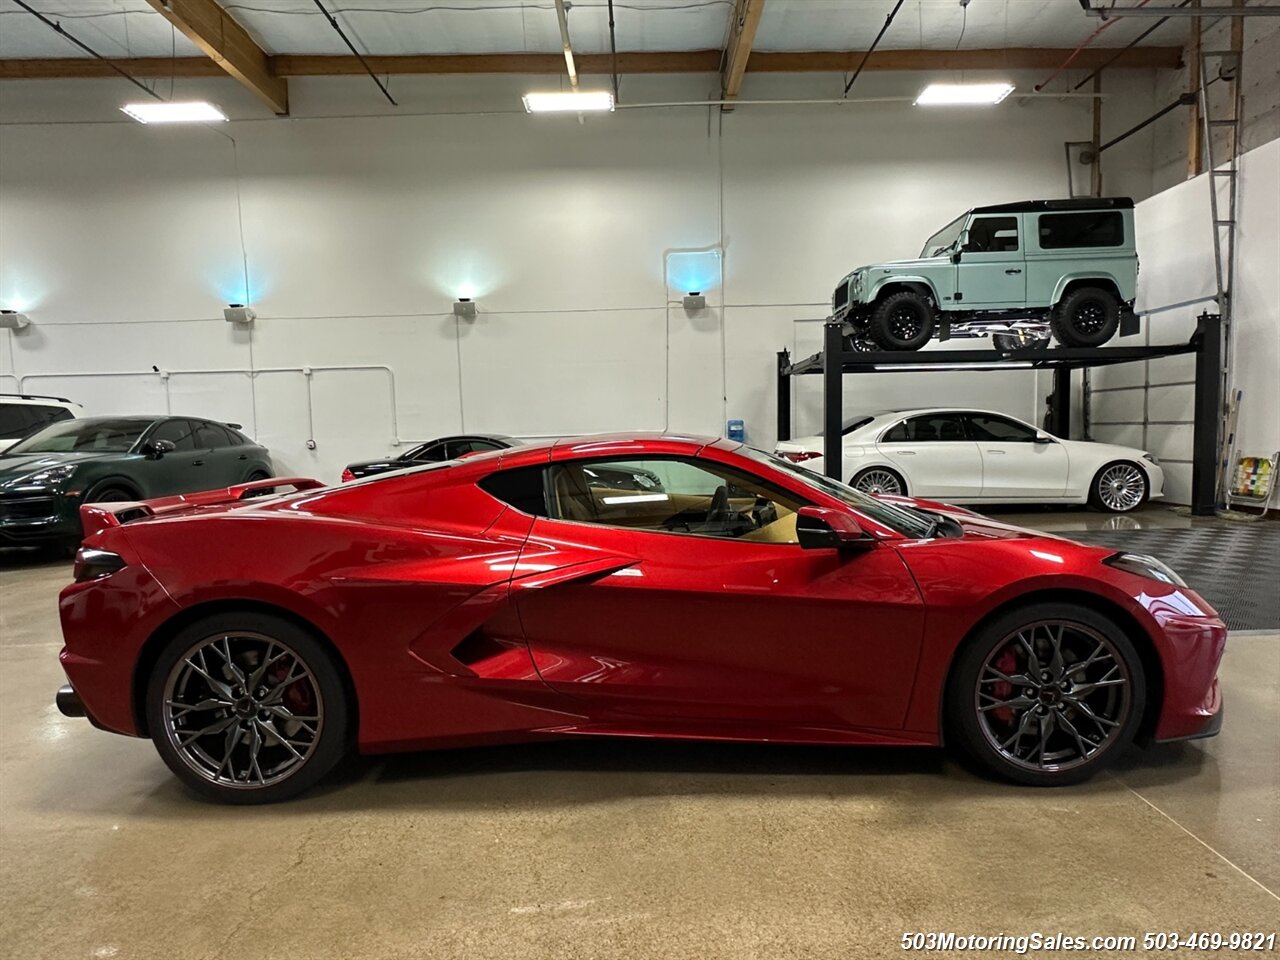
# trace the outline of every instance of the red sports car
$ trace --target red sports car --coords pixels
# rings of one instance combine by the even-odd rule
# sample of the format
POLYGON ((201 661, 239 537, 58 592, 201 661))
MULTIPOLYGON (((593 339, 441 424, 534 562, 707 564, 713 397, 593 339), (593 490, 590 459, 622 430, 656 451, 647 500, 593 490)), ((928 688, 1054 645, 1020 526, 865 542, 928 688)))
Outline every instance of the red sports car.
POLYGON ((328 488, 313 481, 275 479, 169 500, 84 506, 86 537, 60 605, 66 644, 60 657, 71 683, 57 694, 62 711, 124 735, 149 736, 175 775, 203 794, 241 804, 283 799, 314 785, 351 748, 369 753, 575 735, 633 736, 839 744, 956 745, 987 770, 1025 784, 1065 784, 1093 775, 1136 738, 1167 740, 1213 735, 1222 721, 1217 671, 1226 630, 1210 607, 1161 562, 1028 532, 941 504, 902 498, 876 499, 735 442, 678 436, 612 435, 525 446, 328 488), (297 492, 268 498, 250 496, 288 483, 297 492))

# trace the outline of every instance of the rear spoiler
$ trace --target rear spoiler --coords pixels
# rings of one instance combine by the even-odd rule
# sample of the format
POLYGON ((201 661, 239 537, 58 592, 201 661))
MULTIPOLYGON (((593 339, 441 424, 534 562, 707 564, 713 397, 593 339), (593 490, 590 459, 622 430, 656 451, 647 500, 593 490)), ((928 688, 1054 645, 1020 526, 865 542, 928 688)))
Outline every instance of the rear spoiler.
POLYGON ((296 478, 270 478, 242 483, 225 488, 147 500, 81 505, 80 512, 83 536, 88 537, 108 528, 147 518, 201 507, 233 504, 244 500, 256 493, 291 486, 296 493, 326 486, 316 479, 296 478))

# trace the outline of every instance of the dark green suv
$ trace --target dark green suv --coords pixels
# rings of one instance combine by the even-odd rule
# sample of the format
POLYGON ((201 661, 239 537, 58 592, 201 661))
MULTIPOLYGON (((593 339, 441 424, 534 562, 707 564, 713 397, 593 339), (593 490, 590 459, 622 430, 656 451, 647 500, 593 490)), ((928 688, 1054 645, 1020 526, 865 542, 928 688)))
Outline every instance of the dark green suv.
POLYGON ((100 417, 56 422, 0 453, 0 547, 79 542, 81 535, 79 508, 82 503, 139 500, 212 489, 273 476, 269 451, 241 434, 236 426, 193 417, 100 417))

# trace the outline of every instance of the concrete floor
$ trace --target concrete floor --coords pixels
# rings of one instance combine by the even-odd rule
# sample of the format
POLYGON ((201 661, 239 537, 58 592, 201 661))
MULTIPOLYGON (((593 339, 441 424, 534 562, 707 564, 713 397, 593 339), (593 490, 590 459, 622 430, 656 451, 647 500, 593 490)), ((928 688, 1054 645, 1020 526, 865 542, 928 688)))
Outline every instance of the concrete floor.
MULTIPOLYGON (((1228 710, 1224 732, 1213 741, 1134 752, 1117 771, 1079 788, 1024 790, 979 779, 932 750, 850 750, 631 742, 571 742, 361 760, 302 800, 267 808, 229 808, 202 802, 180 789, 147 742, 109 735, 56 713, 51 696, 62 680, 54 595, 69 578, 68 565, 9 561, 0 568, 0 953, 19 958, 457 958, 900 957, 903 932, 1125 934, 1280 929, 1280 635, 1232 636, 1222 671, 1228 710)), ((1012 518, 1045 527, 1045 514, 1012 518)))

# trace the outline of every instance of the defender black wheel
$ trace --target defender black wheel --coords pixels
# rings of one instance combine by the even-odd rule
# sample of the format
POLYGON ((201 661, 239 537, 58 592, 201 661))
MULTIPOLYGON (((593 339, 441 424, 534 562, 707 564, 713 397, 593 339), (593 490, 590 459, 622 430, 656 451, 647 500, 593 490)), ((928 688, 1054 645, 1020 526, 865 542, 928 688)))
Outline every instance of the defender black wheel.
POLYGON ((848 352, 864 353, 875 352, 878 348, 877 344, 873 341, 864 337, 858 337, 846 335, 843 340, 844 344, 844 349, 848 352))
POLYGON ((1126 513, 1138 507, 1147 499, 1148 483, 1146 474, 1139 465, 1130 461, 1117 461, 1106 465, 1094 476, 1089 489, 1089 502, 1098 509, 1113 513, 1126 513))
POLYGON ((1112 292, 1096 287, 1083 287, 1070 292, 1053 310, 1050 323, 1053 334, 1062 345, 1072 347, 1094 347, 1103 345, 1114 337, 1119 327, 1120 302, 1112 292))
POLYGON ((147 728, 164 762, 188 787, 207 797, 233 804, 269 803, 293 797, 314 785, 342 758, 349 744, 351 715, 340 670, 325 646, 307 631, 283 619, 264 614, 228 612, 201 620, 183 629, 164 649, 149 679, 146 697, 147 728))
POLYGON ((906 485, 902 476, 895 471, 885 467, 876 466, 863 469, 853 476, 849 485, 862 492, 873 495, 881 494, 899 496, 906 495, 906 485))
POLYGON ((912 291, 902 291, 890 295, 876 305, 871 314, 868 329, 873 340, 885 350, 902 351, 917 351, 931 339, 934 330, 935 320, 933 308, 925 297, 912 291))
POLYGON ((1128 637, 1112 620, 1088 608, 1064 602, 1035 604, 1009 611, 983 626, 958 654, 949 679, 947 694, 947 730, 950 741, 986 771, 1021 784, 1052 787, 1084 781, 1114 761, 1133 741, 1145 705, 1145 679, 1140 658, 1128 637))

